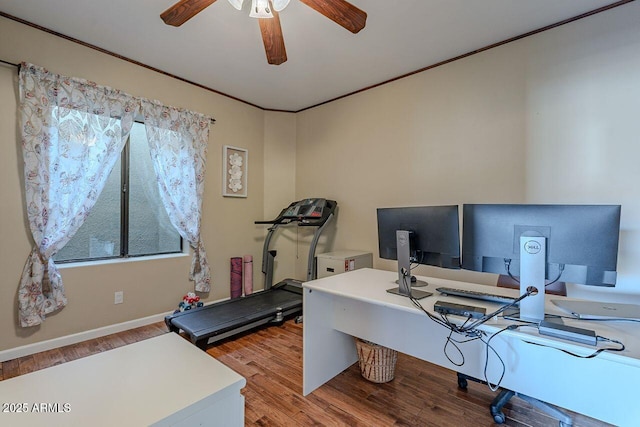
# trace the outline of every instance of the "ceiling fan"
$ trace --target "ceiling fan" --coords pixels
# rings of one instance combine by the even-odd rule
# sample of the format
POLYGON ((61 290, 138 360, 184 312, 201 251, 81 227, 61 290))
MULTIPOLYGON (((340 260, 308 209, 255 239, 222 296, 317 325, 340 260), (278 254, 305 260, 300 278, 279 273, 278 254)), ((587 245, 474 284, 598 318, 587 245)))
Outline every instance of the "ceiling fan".
MULTIPOLYGON (((279 12, 287 6, 290 0, 252 0, 250 16, 258 19, 268 63, 275 65, 279 65, 287 61, 286 51, 279 18, 279 12)), ((303 3, 355 34, 365 27, 367 14, 363 11, 345 0, 299 0, 303 3)), ((159 15, 166 24, 178 27, 215 2, 217 0, 181 0, 159 15)), ((227 0, 238 10, 242 9, 243 0, 227 0)))

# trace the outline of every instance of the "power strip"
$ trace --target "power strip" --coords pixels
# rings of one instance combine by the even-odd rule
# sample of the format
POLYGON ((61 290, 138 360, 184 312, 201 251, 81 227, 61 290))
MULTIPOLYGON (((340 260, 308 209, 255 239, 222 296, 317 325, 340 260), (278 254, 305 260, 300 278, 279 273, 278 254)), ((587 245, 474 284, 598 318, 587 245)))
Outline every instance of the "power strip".
POLYGON ((486 310, 485 308, 473 306, 465 305, 458 304, 445 301, 436 301, 434 304, 434 310, 439 313, 444 314, 456 315, 466 317, 477 318, 481 318, 485 316, 486 310))
POLYGON ((597 346, 597 337, 594 331, 550 322, 542 321, 539 325, 538 329, 540 334, 582 343, 593 346, 597 346))

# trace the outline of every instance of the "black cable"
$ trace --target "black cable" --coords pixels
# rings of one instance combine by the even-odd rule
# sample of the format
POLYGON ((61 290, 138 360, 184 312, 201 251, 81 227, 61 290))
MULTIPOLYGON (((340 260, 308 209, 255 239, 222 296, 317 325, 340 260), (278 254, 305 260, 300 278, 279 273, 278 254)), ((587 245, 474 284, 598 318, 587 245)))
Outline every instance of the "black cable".
POLYGON ((441 326, 448 327, 447 323, 444 321, 434 316, 429 312, 421 305, 417 299, 410 295, 409 297, 413 304, 422 311, 432 320, 441 325, 441 326))
MULTIPOLYGON (((427 315, 430 319, 434 321, 440 325, 457 333, 464 335, 471 334, 475 334, 468 327, 462 328, 458 325, 449 321, 447 317, 444 313, 440 313, 440 318, 436 317, 428 311, 421 305, 419 301, 412 296, 408 296, 414 305, 427 315)), ((468 317, 463 324, 463 325, 472 319, 471 317, 468 317)))
MULTIPOLYGON (((474 321, 472 317, 468 316, 462 324, 458 325, 450 321, 445 313, 440 313, 440 319, 433 315, 422 306, 419 301, 410 294, 409 297, 413 304, 428 316, 432 320, 449 330, 443 349, 444 356, 455 366, 463 366, 465 362, 464 354, 458 345, 479 339, 485 344, 486 355, 485 356, 484 378, 489 388, 493 391, 497 390, 506 372, 506 366, 503 360, 495 349, 490 343, 494 337, 506 330, 516 330, 521 325, 510 325, 502 329, 489 337, 486 341, 482 339, 487 333, 476 328, 493 317, 516 305, 523 299, 532 294, 532 292, 527 292, 512 302, 501 307, 497 310, 474 321), (502 372, 497 383, 494 384, 489 381, 487 373, 489 356, 489 349, 493 352, 498 359, 502 367, 502 372), (448 350, 451 346, 456 350, 461 360, 458 362, 455 361, 448 350), (453 338, 454 332, 467 338, 464 340, 457 340, 453 338)), ((407 273, 403 271, 402 280, 407 287, 407 273)))
POLYGON ((424 252, 420 251, 415 251, 420 253, 420 259, 418 262, 417 257, 412 257, 415 259, 410 263, 412 264, 416 264, 413 266, 410 265, 410 270, 412 270, 416 268, 423 263, 424 259, 424 252))
POLYGON ((557 277, 552 281, 551 281, 545 285, 545 288, 559 281, 559 280, 563 273, 565 265, 563 264, 559 264, 559 272, 557 277))
POLYGON ((505 269, 508 275, 511 279, 517 283, 520 283, 519 279, 512 275, 511 271, 510 270, 511 259, 505 258, 504 261, 505 265, 505 269))
POLYGON ((533 294, 533 291, 528 291, 521 295, 509 304, 505 304, 497 310, 489 314, 487 314, 469 326, 469 328, 474 329, 478 326, 484 323, 490 319, 517 305, 520 301, 529 296, 533 294))
MULTIPOLYGON (((433 315, 422 306, 419 301, 409 293, 409 298, 416 307, 426 314, 429 318, 450 331, 444 345, 443 352, 451 364, 459 367, 464 365, 465 361, 464 354, 457 344, 465 343, 479 339, 485 344, 485 363, 483 373, 485 382, 492 391, 498 390, 506 372, 506 366, 499 354, 490 343, 494 337, 507 330, 515 330, 522 326, 517 324, 510 325, 493 334, 485 341, 482 337, 486 335, 485 331, 478 330, 477 327, 493 317, 516 305, 523 299, 534 293, 533 291, 528 291, 512 302, 501 307, 497 310, 471 323, 472 317, 468 316, 462 324, 458 325, 450 321, 445 313, 440 313, 440 319, 433 315), (492 383, 488 377, 489 349, 493 352, 502 366, 500 377, 496 383, 492 383), (462 358, 460 362, 454 361, 447 350, 451 344, 462 358), (454 332, 469 338, 461 341, 453 338, 454 332)), ((586 359, 593 358, 605 351, 620 352, 626 349, 622 342, 597 335, 597 341, 604 341, 618 344, 620 348, 601 348, 586 356, 581 355, 562 349, 546 345, 523 340, 526 343, 558 350, 575 357, 586 359)), ((402 279, 406 288, 411 289, 407 282, 407 272, 403 272, 402 279)), ((558 280, 564 269, 562 265, 560 275, 553 283, 558 280)))
POLYGON ((622 342, 608 338, 600 336, 596 337, 598 341, 612 342, 613 343, 618 344, 621 346, 618 348, 605 348, 602 350, 607 351, 623 352, 626 348, 624 344, 622 342))
MULTIPOLYGON (((520 283, 520 281, 517 277, 513 276, 510 270, 510 265, 512 260, 507 258, 504 258, 505 268, 508 275, 511 279, 517 283, 520 283)), ((565 266, 564 264, 558 264, 559 268, 559 273, 557 277, 553 280, 546 284, 545 283, 545 288, 559 281, 563 273, 565 266)))
POLYGON ((443 353, 452 364, 459 367, 464 365, 465 361, 464 354, 458 346, 456 341, 451 338, 455 330, 451 329, 447 338, 443 349, 443 353), (461 360, 459 363, 456 363, 450 356, 447 350, 450 343, 457 351, 460 356, 461 360))
MULTIPOLYGON (((413 304, 424 312, 427 316, 441 325, 458 333, 464 335, 469 334, 475 336, 479 336, 479 333, 475 331, 477 327, 492 318, 500 314, 506 310, 515 306, 523 299, 531 295, 534 292, 528 291, 526 293, 517 298, 512 302, 501 307, 497 310, 478 319, 467 326, 468 321, 470 321, 470 317, 461 325, 457 325, 449 321, 446 317, 441 315, 441 319, 437 318, 427 311, 420 303, 420 302, 411 295, 409 297, 413 304)), ((407 284, 406 280, 407 275, 403 272, 403 281, 406 288, 411 289, 407 284)))
MULTIPOLYGON (((449 320, 445 313, 440 313, 440 319, 433 315, 423 307, 417 299, 410 295, 408 295, 413 304, 428 316, 432 320, 449 330, 449 333, 447 337, 443 348, 443 352, 446 358, 455 366, 463 366, 465 362, 464 354, 458 345, 464 343, 478 339, 481 337, 482 333, 481 331, 469 329, 466 325, 474 318, 470 316, 459 326, 449 320), (457 352, 461 359, 459 362, 455 361, 448 350, 452 346, 457 352), (452 337, 454 333, 460 334, 470 339, 464 340, 457 340, 452 337)), ((406 274, 403 274, 403 281, 406 287, 407 283, 406 274)))
MULTIPOLYGON (((508 304, 506 304, 493 312, 482 317, 472 322, 472 317, 468 316, 462 324, 458 325, 450 321, 445 313, 440 313, 440 319, 434 316, 423 307, 417 299, 409 296, 414 305, 420 309, 430 318, 442 326, 450 330, 443 349, 444 354, 451 363, 456 366, 463 366, 465 361, 464 354, 457 344, 464 343, 479 339, 485 344, 485 364, 483 373, 485 381, 492 392, 497 390, 506 372, 506 366, 503 360, 498 353, 490 344, 491 340, 499 334, 507 330, 514 330, 522 325, 510 325, 491 335, 486 341, 481 338, 487 333, 476 328, 490 319, 515 306, 522 300, 532 294, 532 290, 527 292, 508 304), (493 352, 502 366, 502 372, 497 383, 493 384, 489 381, 487 373, 489 356, 489 349, 493 352), (458 363, 453 360, 447 350, 449 345, 453 346, 461 357, 461 361, 458 363), (463 341, 456 341, 453 337, 453 332, 469 338, 463 341)), ((403 280, 406 286, 406 274, 403 274, 403 280)))
POLYGON ((518 329, 521 325, 509 325, 490 336, 486 342, 482 341, 485 343, 486 354, 485 352, 485 363, 483 372, 485 381, 489 388, 493 391, 497 391, 503 379, 506 372, 506 366, 503 360, 494 348, 490 344, 491 340, 496 336, 501 333, 507 330, 514 330, 518 329), (487 373, 488 368, 489 354, 489 349, 491 349, 496 356, 500 362, 502 366, 502 372, 499 379, 498 379, 497 383, 493 384, 489 381, 487 373))
MULTIPOLYGON (((461 325, 460 326, 461 329, 464 329, 466 325, 470 320, 471 322, 472 316, 468 316, 464 323, 461 325)), ((447 320, 448 322, 448 317, 447 320)))
POLYGON ((462 325, 457 325, 449 321, 446 314, 441 313, 442 324, 450 330, 449 334, 444 345, 443 352, 449 361, 454 365, 459 367, 464 365, 465 361, 464 354, 457 344, 465 343, 480 339, 485 345, 486 352, 484 372, 484 378, 489 388, 493 391, 497 390, 506 372, 506 366, 503 360, 495 349, 490 345, 490 341, 497 335, 506 330, 512 330, 516 329, 521 325, 510 325, 490 336, 486 341, 482 339, 486 332, 475 329, 471 329, 465 325, 473 318, 469 315, 462 325), (487 373, 489 356, 489 349, 493 352, 498 359, 502 367, 502 372, 500 378, 496 384, 492 384, 488 379, 487 373), (453 346, 460 356, 461 362, 454 361, 448 350, 449 346, 453 346), (469 338, 465 340, 456 340, 452 337, 454 332, 469 338))
MULTIPOLYGON (((443 348, 443 352, 446 358, 455 366, 463 366, 465 362, 464 354, 457 344, 463 344, 480 338, 480 335, 472 334, 469 332, 461 332, 459 326, 450 321, 445 313, 440 313, 440 319, 436 319, 440 325, 450 330, 443 348), (460 356, 461 360, 460 362, 454 361, 447 350, 449 345, 453 346, 460 356), (453 333, 463 334, 469 338, 465 340, 457 340, 453 338, 453 333)), ((430 313, 426 312, 419 302, 416 300, 417 305, 430 317, 435 319, 430 313)), ((469 315, 462 326, 463 326, 473 318, 469 315)))

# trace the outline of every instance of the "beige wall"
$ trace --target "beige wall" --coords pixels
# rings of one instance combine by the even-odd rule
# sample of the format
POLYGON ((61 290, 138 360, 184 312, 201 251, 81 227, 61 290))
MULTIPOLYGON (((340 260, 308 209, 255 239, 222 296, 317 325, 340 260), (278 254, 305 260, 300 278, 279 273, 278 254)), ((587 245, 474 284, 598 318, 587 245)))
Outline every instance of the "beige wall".
MULTIPOLYGON (((528 55, 527 74, 527 149, 526 188, 528 200, 533 202, 564 203, 609 203, 622 205, 621 229, 618 265, 618 280, 615 290, 615 299, 640 303, 640 174, 638 163, 640 157, 640 38, 640 4, 636 2, 535 37, 527 42, 528 55), (635 294, 628 300, 625 294, 635 294)), ((580 297, 610 299, 612 290, 580 286, 573 286, 569 291, 580 297)))
MULTIPOLYGON (((4 18, 0 18, 0 59, 15 62, 26 61, 41 65, 57 73, 89 79, 103 85, 119 88, 133 95, 159 100, 164 104, 182 107, 213 116, 218 121, 212 126, 208 150, 202 228, 203 236, 213 273, 213 288, 206 300, 215 300, 229 296, 229 257, 250 254, 260 258, 264 230, 253 225, 253 221, 264 217, 264 111, 159 74, 4 18), (221 156, 224 143, 249 149, 248 199, 222 198, 221 193, 221 156)), ((184 293, 194 288, 188 280, 190 257, 111 264, 91 267, 65 268, 62 273, 69 302, 68 306, 57 314, 51 316, 39 327, 22 329, 17 326, 17 284, 31 246, 24 210, 22 164, 17 125, 17 73, 14 67, 0 66, 0 219, 0 350, 17 347, 36 342, 170 311, 176 308, 184 293), (117 289, 124 291, 124 304, 114 305, 114 293, 117 289)), ((255 263, 255 274, 260 275, 259 263, 255 263)), ((258 279, 257 287, 262 287, 262 280, 258 279)))
MULTIPOLYGON (((395 270, 395 263, 377 258, 377 236, 376 207, 452 204, 471 202, 523 202, 525 186, 524 175, 524 58, 516 43, 509 49, 497 49, 459 61, 326 105, 300 113, 298 119, 297 193, 299 198, 315 192, 338 201, 339 210, 334 249, 354 249, 374 252, 374 267, 395 270), (313 169, 313 174, 304 173, 313 169)), ((452 277, 470 277, 482 281, 486 278, 464 272, 454 272, 421 266, 416 273, 452 277)), ((305 266, 299 261, 298 272, 305 266)))
MULTIPOLYGON (((295 200, 296 125, 295 114, 279 112, 265 112, 264 127, 264 161, 265 165, 264 182, 264 218, 255 218, 267 220, 275 219, 282 209, 286 207, 295 200)), ((285 278, 295 278, 295 264, 291 261, 296 258, 296 226, 280 227, 274 234, 269 246, 270 250, 277 250, 277 255, 274 262, 273 280, 274 284, 285 278)), ((265 278, 258 269, 258 284, 262 287, 265 278)), ((259 228, 266 231, 268 226, 260 224, 259 228)), ((262 262, 260 256, 258 262, 262 262)))
MULTIPOLYGON (((374 252, 374 267, 393 270, 396 264, 377 258, 376 207, 476 203, 622 203, 622 228, 618 269, 618 286, 594 297, 622 301, 628 292, 640 304, 640 168, 636 167, 640 154, 640 31, 640 6, 637 2, 579 21, 298 114, 297 119, 297 164, 296 191, 298 198, 313 194, 325 194, 340 203, 334 249, 360 249, 374 252)), ((495 283, 495 275, 457 272, 421 267, 419 273, 495 283)), ((571 294, 588 297, 601 291, 592 287, 572 286, 571 294)), ((297 260, 298 276, 304 270, 304 260, 297 260)))

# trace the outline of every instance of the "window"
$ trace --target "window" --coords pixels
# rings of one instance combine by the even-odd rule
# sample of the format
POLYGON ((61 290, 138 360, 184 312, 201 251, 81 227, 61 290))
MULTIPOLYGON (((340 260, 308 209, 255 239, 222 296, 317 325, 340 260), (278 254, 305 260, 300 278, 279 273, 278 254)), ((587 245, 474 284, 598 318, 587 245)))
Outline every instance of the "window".
POLYGON ((135 122, 131 130, 129 140, 108 179, 104 189, 87 219, 74 236, 54 257, 56 262, 71 262, 153 255, 182 252, 182 239, 171 223, 160 198, 152 162, 149 151, 144 124, 135 122))

